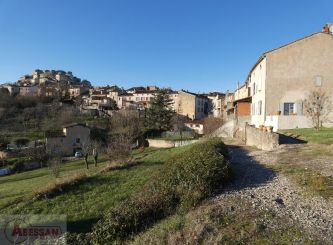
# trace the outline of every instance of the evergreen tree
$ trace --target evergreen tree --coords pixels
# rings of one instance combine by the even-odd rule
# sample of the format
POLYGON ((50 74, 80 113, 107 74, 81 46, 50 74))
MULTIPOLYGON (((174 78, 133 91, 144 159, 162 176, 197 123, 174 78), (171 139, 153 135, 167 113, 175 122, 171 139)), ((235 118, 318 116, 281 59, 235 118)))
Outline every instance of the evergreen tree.
POLYGON ((146 110, 145 115, 145 127, 147 131, 155 131, 160 132, 170 130, 172 127, 172 119, 175 113, 171 108, 170 106, 171 106, 173 102, 170 98, 167 90, 159 90, 154 97, 151 102, 151 107, 146 110))

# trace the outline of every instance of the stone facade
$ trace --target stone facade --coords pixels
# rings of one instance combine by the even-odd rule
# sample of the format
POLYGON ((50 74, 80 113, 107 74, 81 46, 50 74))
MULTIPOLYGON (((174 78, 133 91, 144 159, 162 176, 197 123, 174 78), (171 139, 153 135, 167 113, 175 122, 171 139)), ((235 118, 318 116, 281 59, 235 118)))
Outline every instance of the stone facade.
POLYGON ((182 90, 178 92, 178 96, 176 100, 174 101, 175 107, 175 111, 179 114, 187 117, 193 120, 196 119, 201 119, 208 115, 209 107, 209 101, 207 97, 193 93, 182 90))
POLYGON ((61 132, 46 132, 46 150, 52 154, 59 154, 63 155, 72 156, 77 151, 82 151, 86 145, 90 144, 90 128, 84 125, 80 124, 74 124, 65 126, 61 132))
MULTIPOLYGON (((263 54, 251 71, 247 80, 251 89, 252 102, 251 109, 251 120, 252 124, 258 127, 260 125, 274 126, 274 131, 279 129, 300 128, 305 128, 312 127, 311 122, 306 119, 303 106, 304 100, 310 92, 317 90, 324 91, 333 97, 333 74, 332 70, 333 64, 333 38, 332 34, 328 33, 319 32, 263 54)), ((323 126, 333 126, 333 114, 330 114, 327 123, 323 126)))

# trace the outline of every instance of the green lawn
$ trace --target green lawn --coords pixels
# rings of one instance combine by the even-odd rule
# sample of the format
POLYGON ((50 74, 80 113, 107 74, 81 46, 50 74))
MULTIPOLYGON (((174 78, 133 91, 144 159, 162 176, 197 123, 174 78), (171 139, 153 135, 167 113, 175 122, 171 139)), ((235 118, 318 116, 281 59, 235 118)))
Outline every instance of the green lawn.
MULTIPOLYGON (((138 151, 133 151, 133 156, 139 159, 139 164, 127 169, 115 170, 104 173, 96 172, 106 166, 106 162, 99 164, 98 169, 91 167, 90 176, 87 180, 67 188, 62 193, 51 198, 28 202, 27 199, 32 195, 33 191, 44 186, 54 178, 50 176, 49 170, 46 168, 0 178, 0 193, 1 197, 0 204, 0 213, 13 214, 25 214, 29 213, 36 214, 67 214, 68 231, 86 232, 90 230, 92 224, 96 222, 102 215, 104 210, 116 205, 131 195, 146 183, 146 182, 162 165, 166 160, 175 154, 184 150, 186 147, 181 148, 165 149, 147 149, 142 154, 138 151)), ((81 160, 63 165, 62 169, 61 176, 69 175, 79 170, 84 168, 84 164, 81 160)))
MULTIPOLYGON (((45 167, 47 168, 43 168, 31 171, 0 177, 0 213, 10 212, 16 204, 21 202, 30 198, 33 193, 41 188, 46 186, 49 182, 54 181, 54 177, 51 176, 49 168, 45 167)), ((60 179, 67 176, 77 171, 82 170, 86 171, 85 169, 85 165, 83 160, 78 160, 66 163, 61 166, 60 173, 60 179)), ((106 165, 106 161, 105 157, 100 159, 101 161, 97 168, 92 167, 87 173, 91 174, 95 172, 102 168, 106 165)))
POLYGON ((310 143, 325 144, 333 144, 333 128, 322 128, 318 131, 314 129, 297 129, 285 130, 281 130, 282 133, 304 140, 310 143))

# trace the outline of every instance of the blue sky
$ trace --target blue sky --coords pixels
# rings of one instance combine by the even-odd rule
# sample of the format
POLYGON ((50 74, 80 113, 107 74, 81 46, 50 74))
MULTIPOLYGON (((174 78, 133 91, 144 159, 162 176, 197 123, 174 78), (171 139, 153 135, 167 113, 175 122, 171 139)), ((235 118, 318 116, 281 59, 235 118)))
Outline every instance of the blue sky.
POLYGON ((235 90, 237 82, 243 82, 252 66, 263 52, 320 30, 325 23, 333 20, 333 3, 329 0, 316 1, 308 0, 231 0, 227 1, 221 0, 52 0, 0 0, 0 83, 17 80, 19 76, 31 73, 35 68, 71 70, 76 76, 90 80, 94 85, 117 84, 124 87, 155 84, 162 87, 171 87, 175 89, 186 89, 197 92, 235 90))

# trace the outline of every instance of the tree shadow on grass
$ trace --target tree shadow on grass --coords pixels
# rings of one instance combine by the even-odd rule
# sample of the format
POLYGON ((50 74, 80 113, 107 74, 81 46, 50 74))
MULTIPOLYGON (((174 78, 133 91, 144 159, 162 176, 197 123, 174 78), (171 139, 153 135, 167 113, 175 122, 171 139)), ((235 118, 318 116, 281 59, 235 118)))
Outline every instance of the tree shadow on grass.
MULTIPOLYGON (((244 148, 240 146, 228 145, 229 153, 229 159, 230 163, 233 173, 233 178, 229 184, 227 185, 225 189, 230 190, 238 190, 248 188, 252 188, 269 182, 273 180, 276 174, 272 169, 267 168, 261 164, 257 161, 249 154, 250 152, 244 148)), ((269 155, 269 152, 265 153, 269 155)))

